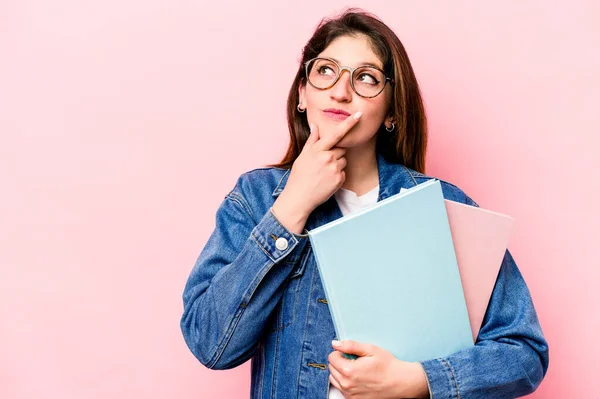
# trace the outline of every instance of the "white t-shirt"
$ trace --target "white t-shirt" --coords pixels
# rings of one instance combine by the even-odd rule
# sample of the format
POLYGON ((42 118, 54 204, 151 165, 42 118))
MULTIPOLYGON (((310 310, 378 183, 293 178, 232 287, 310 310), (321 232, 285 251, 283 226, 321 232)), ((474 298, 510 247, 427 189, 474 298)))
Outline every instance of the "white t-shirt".
MULTIPOLYGON (((353 191, 341 188, 334 194, 334 196, 339 206, 343 216, 345 216, 377 202, 379 191, 379 185, 370 191, 358 197, 353 191)), ((331 384, 328 399, 344 399, 343 394, 331 384)))

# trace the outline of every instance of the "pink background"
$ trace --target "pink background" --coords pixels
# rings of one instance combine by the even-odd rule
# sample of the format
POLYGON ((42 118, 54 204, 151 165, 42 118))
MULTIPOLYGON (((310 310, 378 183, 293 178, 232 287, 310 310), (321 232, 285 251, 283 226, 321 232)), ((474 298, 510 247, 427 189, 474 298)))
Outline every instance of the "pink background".
MULTIPOLYGON (((123 0, 85 1, 3 0, 0 9, 0 398, 229 398, 249 396, 249 363, 231 371, 213 372, 200 365, 186 347, 179 329, 183 285, 213 226, 216 208, 241 172, 280 159, 287 144, 284 105, 301 50, 321 17, 338 11, 348 4, 341 1, 268 2, 123 0)), ((423 89, 431 125, 428 172, 457 184, 482 205, 517 218, 510 247, 527 281, 552 352, 548 375, 533 398, 598 397, 600 309, 597 196, 599 191, 600 99, 600 7, 598 1, 536 1, 516 2, 355 2, 382 17, 403 40, 423 89)))

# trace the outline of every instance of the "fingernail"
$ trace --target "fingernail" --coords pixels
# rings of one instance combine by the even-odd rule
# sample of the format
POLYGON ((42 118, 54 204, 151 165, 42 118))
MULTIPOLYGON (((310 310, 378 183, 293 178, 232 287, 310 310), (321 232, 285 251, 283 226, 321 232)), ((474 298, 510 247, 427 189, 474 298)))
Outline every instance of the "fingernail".
POLYGON ((314 128, 314 126, 312 123, 310 124, 309 125, 310 132, 313 132, 314 128))
POLYGON ((340 341, 336 340, 332 340, 332 344, 335 348, 336 347, 340 346, 340 341))
POLYGON ((360 112, 355 113, 353 117, 353 118, 357 120, 362 116, 362 112, 358 111, 360 112))

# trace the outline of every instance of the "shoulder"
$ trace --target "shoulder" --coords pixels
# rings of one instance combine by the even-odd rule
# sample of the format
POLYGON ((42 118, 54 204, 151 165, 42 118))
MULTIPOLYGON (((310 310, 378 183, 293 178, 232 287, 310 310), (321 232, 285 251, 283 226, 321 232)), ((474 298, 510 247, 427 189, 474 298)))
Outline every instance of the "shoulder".
POLYGON ((256 212, 263 212, 271 206, 274 201, 274 194, 286 179, 290 169, 270 167, 262 167, 246 171, 239 176, 234 186, 225 197, 236 202, 237 202, 253 215, 256 212))
POLYGON ((239 176, 234 187, 233 188, 230 193, 241 195, 244 195, 253 193, 266 192, 270 195, 274 192, 281 183, 283 179, 287 176, 289 169, 270 167, 260 167, 245 172, 239 176))
POLYGON ((452 183, 434 176, 424 174, 416 171, 407 167, 404 167, 411 176, 415 184, 420 184, 432 179, 435 179, 440 181, 442 187, 442 191, 445 199, 470 205, 475 206, 479 206, 476 202, 460 188, 456 185, 452 183))

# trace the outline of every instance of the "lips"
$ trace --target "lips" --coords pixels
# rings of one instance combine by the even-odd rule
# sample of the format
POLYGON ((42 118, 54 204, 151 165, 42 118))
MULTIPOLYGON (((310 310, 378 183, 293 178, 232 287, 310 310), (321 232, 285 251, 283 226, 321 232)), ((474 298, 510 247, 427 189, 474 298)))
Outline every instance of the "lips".
POLYGON ((326 116, 334 120, 338 121, 342 121, 351 115, 348 112, 340 109, 325 109, 323 111, 326 116))
POLYGON ((350 113, 346 111, 340 109, 336 109, 330 108, 332 109, 325 109, 324 112, 329 113, 338 114, 348 116, 350 116, 350 113))

